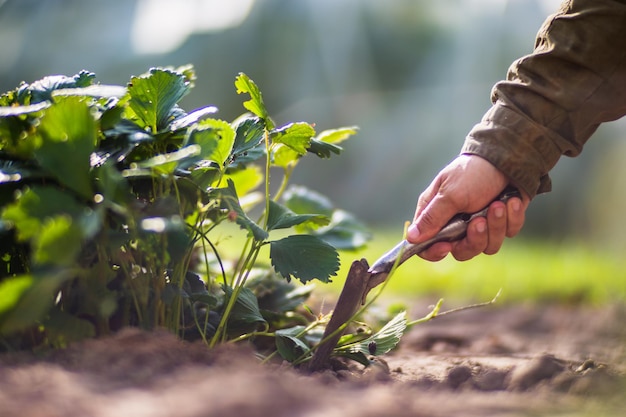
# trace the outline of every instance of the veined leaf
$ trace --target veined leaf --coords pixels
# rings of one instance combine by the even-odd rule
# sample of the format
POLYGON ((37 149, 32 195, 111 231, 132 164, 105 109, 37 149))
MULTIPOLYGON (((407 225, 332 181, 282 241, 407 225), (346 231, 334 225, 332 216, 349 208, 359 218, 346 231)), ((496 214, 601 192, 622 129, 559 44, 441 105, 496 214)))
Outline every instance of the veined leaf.
POLYGON ((326 216, 330 218, 332 216, 334 209, 332 202, 325 196, 306 187, 302 186, 290 186, 284 194, 284 202, 287 207, 297 214, 314 213, 318 213, 326 216))
POLYGON ((316 278, 323 282, 330 282, 330 277, 336 274, 339 267, 339 258, 336 249, 314 236, 306 235, 293 235, 282 239, 270 242, 270 254, 271 262, 276 272, 280 274, 289 281, 293 275, 304 283, 316 278))
POLYGON ((334 208, 332 202, 326 197, 303 186, 292 186, 285 192, 284 199, 285 206, 297 214, 314 213, 320 213, 330 219, 330 223, 320 229, 314 230, 306 223, 296 227, 297 231, 303 233, 309 233, 318 237, 337 249, 344 250, 355 250, 363 247, 371 237, 369 230, 357 219, 351 214, 342 210, 338 210, 334 208))
POLYGON ((118 98, 123 97, 126 93, 126 87, 115 85, 107 85, 97 84, 85 87, 75 88, 64 88, 52 91, 52 96, 82 96, 95 97, 110 98, 114 97, 118 98))
POLYGON ((130 107, 141 121, 143 121, 146 127, 150 127, 154 133, 163 129, 168 125, 170 113, 175 106, 188 92, 190 88, 190 84, 185 75, 168 69, 156 68, 152 68, 148 73, 137 77, 132 77, 128 87, 128 93, 130 98, 128 102, 130 107))
POLYGON ((51 174, 61 183, 79 194, 89 200, 93 194, 89 173, 90 169, 90 156, 95 147, 96 137, 96 123, 87 104, 82 101, 77 97, 68 97, 48 108, 43 116, 38 130, 43 138, 41 146, 35 150, 35 158, 43 169, 51 174))
POLYGON ((201 150, 200 145, 192 144, 176 151, 165 154, 161 154, 142 162, 136 165, 140 168, 150 168, 159 173, 168 174, 172 174, 179 165, 184 161, 194 157, 200 154, 201 150))
POLYGON ((265 121, 268 130, 272 130, 274 126, 273 122, 270 118, 262 98, 262 94, 256 84, 244 73, 239 73, 235 81, 235 85, 237 94, 241 94, 246 93, 250 95, 250 100, 244 102, 243 105, 248 110, 265 121))
MULTIPOLYGON (((250 289, 246 288, 241 288, 236 301, 229 317, 229 323, 234 325, 249 324, 254 324, 258 323, 265 324, 267 323, 261 314, 256 297, 250 289)), ((225 302, 227 302, 233 294, 233 288, 223 285, 222 288, 226 295, 226 299, 225 302)))
POLYGON ((312 138, 315 134, 315 130, 310 124, 303 122, 299 122, 297 123, 291 123, 271 132, 271 140, 275 143, 281 143, 287 146, 299 154, 300 156, 306 153, 312 138))
POLYGON ((207 190, 214 186, 220 177, 220 172, 218 167, 210 165, 208 166, 196 166, 191 169, 190 178, 193 183, 201 190, 207 190))
POLYGON ((209 156, 217 149, 219 141, 219 131, 210 127, 203 128, 196 126, 190 130, 187 142, 189 144, 193 144, 200 147, 200 151, 198 155, 199 162, 198 160, 195 168, 206 168, 210 167, 214 169, 220 169, 221 165, 214 161, 210 160, 209 156))
POLYGON ((226 175, 223 177, 227 180, 232 180, 235 186, 235 188, 242 197, 256 189, 263 181, 263 173, 261 169, 258 165, 250 165, 246 169, 236 170, 228 170, 226 175))
POLYGON ((323 131, 314 138, 311 141, 308 151, 315 154, 321 158, 329 158, 332 153, 339 155, 343 149, 339 146, 337 144, 346 140, 351 136, 357 133, 357 127, 345 127, 347 128, 332 129, 323 131))
POLYGON ((249 231, 256 241, 262 242, 268 238, 269 234, 248 217, 241 207, 239 202, 239 198, 232 180, 228 180, 228 187, 216 189, 211 192, 211 196, 220 200, 220 207, 228 210, 233 213, 234 213, 235 221, 240 227, 249 231))
POLYGON ((343 149, 336 145, 329 143, 322 142, 315 139, 311 139, 309 146, 307 151, 313 153, 321 158, 330 158, 332 153, 339 155, 343 149))
POLYGON ((329 220, 326 216, 315 214, 297 214, 285 207, 273 201, 270 201, 270 207, 267 226, 268 230, 283 229, 298 225, 305 223, 311 224, 317 226, 329 224, 329 220))
POLYGON ((165 69, 171 69, 178 73, 182 74, 185 78, 185 79, 189 84, 191 88, 195 86, 195 82, 197 78, 195 70, 193 64, 184 64, 186 65, 181 65, 177 67, 168 67, 165 69))
POLYGON ((35 104, 18 106, 0 107, 0 117, 18 116, 28 114, 35 113, 48 108, 52 103, 45 101, 35 104))
POLYGON ((346 140, 351 136, 356 134, 359 129, 355 126, 350 127, 345 127, 341 128, 324 130, 317 135, 315 139, 321 142, 332 144, 337 144, 342 142, 346 140))
POLYGON ((103 120, 109 113, 105 112, 101 121, 101 126, 105 139, 100 144, 100 150, 106 150, 113 154, 123 154, 127 153, 127 149, 132 149, 140 143, 154 141, 155 137, 147 132, 141 127, 132 121, 124 119, 117 119, 111 122, 103 120), (105 130, 105 122, 110 123, 105 130))
POLYGON ((232 124, 236 132, 235 140, 233 145, 232 154, 230 160, 230 165, 239 165, 254 161, 265 155, 264 139, 265 131, 265 125, 262 120, 256 117, 248 117, 236 119, 232 124))
POLYGON ((232 151, 235 139, 235 132, 229 123, 215 119, 207 119, 198 123, 190 134, 190 142, 199 144, 202 147, 201 158, 207 160, 214 161, 222 168, 230 156, 232 151))
POLYGON ((342 210, 334 210, 330 223, 325 227, 315 231, 311 232, 312 233, 334 247, 340 250, 356 250, 364 247, 371 238, 371 234, 367 228, 351 214, 342 210))
POLYGON ((182 117, 175 119, 169 126, 172 131, 190 127, 190 126, 199 121, 210 114, 217 112, 217 107, 213 106, 207 106, 196 110, 182 117))
POLYGON ((30 96, 30 104, 34 104, 51 100, 53 91, 61 89, 86 87, 92 84, 96 74, 83 70, 71 77, 60 75, 54 75, 45 77, 28 85, 21 86, 18 91, 18 98, 26 96, 30 96))
POLYGON ((286 145, 282 144, 274 144, 272 152, 272 159, 271 161, 273 165, 286 169, 290 167, 293 168, 297 164, 299 160, 301 155, 291 148, 286 145))
POLYGON ((398 314, 376 333, 368 338, 357 343, 341 347, 336 349, 336 353, 362 353, 366 355, 381 355, 386 353, 393 349, 397 345, 404 333, 407 327, 406 312, 404 311, 398 314))
POLYGON ((305 326, 297 326, 290 328, 277 330, 275 333, 275 341, 276 347, 281 357, 289 362, 292 362, 300 357, 304 354, 310 351, 310 349, 305 342, 297 337, 304 330, 305 326))
POLYGON ((277 315, 295 310, 305 302, 310 296, 315 287, 315 284, 297 285, 289 282, 268 271, 268 273, 248 280, 247 287, 255 289, 259 305, 262 312, 277 315))

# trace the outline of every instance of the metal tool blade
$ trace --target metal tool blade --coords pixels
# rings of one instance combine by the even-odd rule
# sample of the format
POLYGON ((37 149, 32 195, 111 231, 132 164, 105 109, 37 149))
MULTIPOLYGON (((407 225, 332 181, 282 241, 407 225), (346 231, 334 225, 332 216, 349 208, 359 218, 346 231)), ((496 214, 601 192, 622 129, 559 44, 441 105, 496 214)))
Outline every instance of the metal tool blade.
MULTIPOLYGON (((478 212, 471 214, 460 214, 454 217, 434 238, 419 244, 412 244, 407 241, 403 240, 369 267, 367 260, 363 259, 353 262, 335 308, 323 334, 322 341, 318 346, 308 366, 309 371, 313 372, 328 368, 331 355, 338 341, 345 329, 340 330, 355 314, 360 304, 364 304, 366 297, 370 290, 385 281, 396 263, 400 265, 412 256, 421 252, 437 242, 458 240, 464 237, 470 221, 479 216, 486 216, 488 206, 478 212)), ((497 198, 504 202, 513 197, 521 197, 516 189, 507 189, 497 198)))

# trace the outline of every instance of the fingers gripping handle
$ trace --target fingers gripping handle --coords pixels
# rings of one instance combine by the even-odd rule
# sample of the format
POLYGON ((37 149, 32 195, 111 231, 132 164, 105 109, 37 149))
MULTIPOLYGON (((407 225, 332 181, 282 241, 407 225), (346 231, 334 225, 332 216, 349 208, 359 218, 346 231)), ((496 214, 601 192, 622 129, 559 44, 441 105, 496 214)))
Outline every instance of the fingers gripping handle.
MULTIPOLYGON (((368 270, 371 274, 376 274, 389 273, 397 261, 399 266, 411 257, 427 249, 434 244, 440 242, 450 242, 459 240, 465 237, 469 223, 474 219, 478 217, 486 217, 489 205, 481 210, 472 214, 462 213, 455 216, 432 238, 416 245, 404 240, 399 243, 392 249, 379 258, 368 270)), ((513 197, 521 198, 519 191, 512 188, 506 188, 494 201, 506 202, 513 197)))

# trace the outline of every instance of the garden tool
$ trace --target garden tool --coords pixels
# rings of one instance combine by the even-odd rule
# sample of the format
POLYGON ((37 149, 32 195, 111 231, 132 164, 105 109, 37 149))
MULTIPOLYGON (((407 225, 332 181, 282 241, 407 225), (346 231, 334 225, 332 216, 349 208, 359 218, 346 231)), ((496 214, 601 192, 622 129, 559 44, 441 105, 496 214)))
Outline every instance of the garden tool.
MULTIPOLYGON (((472 214, 462 213, 455 216, 432 238, 419 244, 413 244, 403 240, 382 256, 370 267, 365 259, 353 262, 338 300, 334 311, 326 327, 322 340, 309 364, 309 371, 316 371, 328 367, 331 354, 343 332, 347 323, 356 312, 359 305, 365 303, 366 297, 370 290, 384 282, 393 268, 397 267, 413 256, 420 253, 436 243, 457 241, 465 237, 468 225, 474 218, 487 216, 488 206, 472 214), (338 331, 343 325, 344 329, 338 331)), ((509 187, 502 192, 496 199, 505 202, 514 197, 521 197, 519 191, 509 187)))

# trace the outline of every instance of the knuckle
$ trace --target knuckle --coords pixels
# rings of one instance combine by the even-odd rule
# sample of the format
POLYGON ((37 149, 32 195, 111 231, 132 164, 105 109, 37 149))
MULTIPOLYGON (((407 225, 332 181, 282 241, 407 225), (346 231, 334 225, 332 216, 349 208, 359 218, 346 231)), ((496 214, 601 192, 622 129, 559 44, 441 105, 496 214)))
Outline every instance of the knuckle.
POLYGON ((432 212, 427 210, 427 211, 422 212, 420 223, 428 228, 431 228, 435 226, 435 219, 432 213, 432 212))

